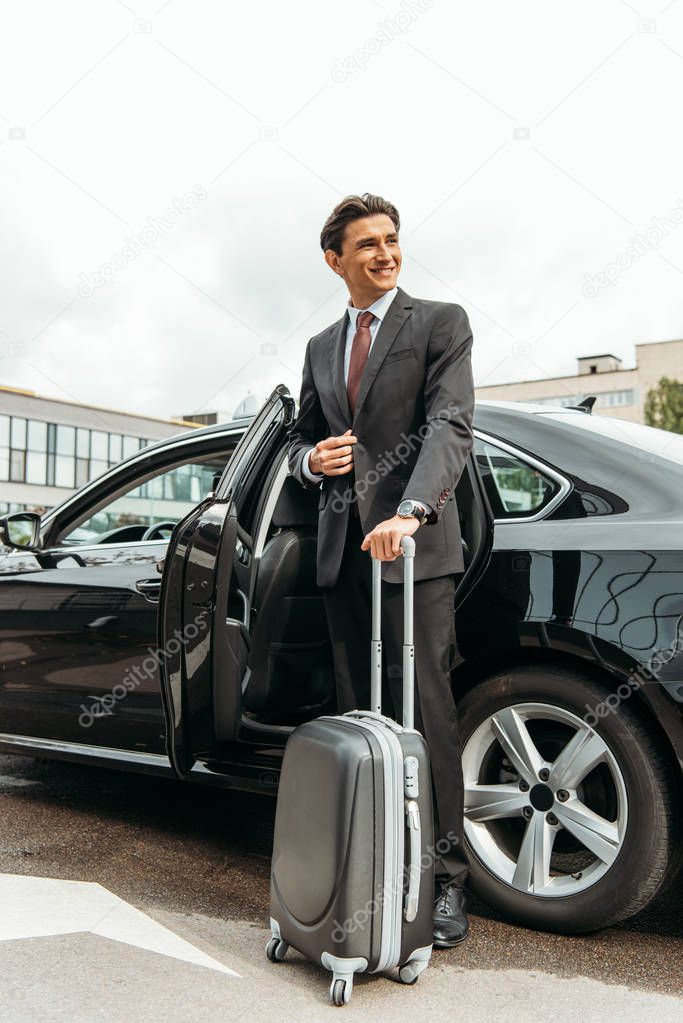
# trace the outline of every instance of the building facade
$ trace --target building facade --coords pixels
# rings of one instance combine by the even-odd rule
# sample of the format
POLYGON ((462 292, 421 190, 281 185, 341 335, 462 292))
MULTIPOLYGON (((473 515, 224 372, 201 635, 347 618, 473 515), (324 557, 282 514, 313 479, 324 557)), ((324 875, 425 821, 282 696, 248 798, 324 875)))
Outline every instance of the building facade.
POLYGON ((545 404, 575 405, 590 395, 597 396, 593 412, 644 424, 644 405, 648 390, 656 387, 663 376, 678 380, 683 386, 683 339, 636 345, 636 365, 632 368, 623 368, 619 358, 609 354, 577 358, 578 371, 575 375, 477 387, 475 391, 477 399, 511 400, 545 404))
POLYGON ((34 392, 0 386, 0 514, 26 510, 42 512, 59 503, 81 486, 124 458, 152 442, 194 428, 198 424, 178 419, 164 419, 131 414, 111 409, 38 396, 34 392))

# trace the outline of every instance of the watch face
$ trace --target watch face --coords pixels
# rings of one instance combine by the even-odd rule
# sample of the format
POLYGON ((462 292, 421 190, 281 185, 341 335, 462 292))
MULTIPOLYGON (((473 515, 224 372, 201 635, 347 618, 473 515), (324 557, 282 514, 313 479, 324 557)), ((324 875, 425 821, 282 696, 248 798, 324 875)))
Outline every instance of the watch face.
POLYGON ((412 502, 414 501, 407 499, 400 502, 397 511, 398 514, 402 516, 407 517, 417 513, 418 517, 421 513, 421 509, 412 502))

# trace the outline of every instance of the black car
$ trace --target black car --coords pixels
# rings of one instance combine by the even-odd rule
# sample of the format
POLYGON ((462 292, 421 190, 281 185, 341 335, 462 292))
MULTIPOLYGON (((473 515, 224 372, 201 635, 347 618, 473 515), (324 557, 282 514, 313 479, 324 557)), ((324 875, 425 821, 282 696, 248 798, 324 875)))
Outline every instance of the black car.
MULTIPOLYGON (((461 727, 471 885, 481 898, 511 919, 546 930, 584 932, 605 926, 641 910, 676 873, 681 852, 680 797, 683 756, 683 437, 591 413, 590 409, 480 401, 475 410, 475 446, 455 493, 466 559, 454 602, 459 654, 452 674, 461 727)), ((0 750, 67 759, 274 794, 285 741, 297 723, 336 710, 332 658, 322 595, 315 582, 317 508, 324 495, 302 487, 287 473, 287 444, 296 404, 285 386, 278 386, 255 418, 190 431, 145 447, 39 518, 23 512, 4 517, 0 529, 8 549, 0 559, 0 750)))

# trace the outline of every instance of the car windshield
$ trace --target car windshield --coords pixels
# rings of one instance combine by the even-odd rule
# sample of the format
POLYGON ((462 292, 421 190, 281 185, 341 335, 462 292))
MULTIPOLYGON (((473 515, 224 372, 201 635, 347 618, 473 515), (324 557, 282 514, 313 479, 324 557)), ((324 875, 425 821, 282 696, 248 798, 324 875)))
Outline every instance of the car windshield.
POLYGON ((614 441, 683 465, 683 435, 669 431, 650 427, 620 419, 604 416, 558 412, 543 412, 543 416, 573 427, 609 438, 614 441))

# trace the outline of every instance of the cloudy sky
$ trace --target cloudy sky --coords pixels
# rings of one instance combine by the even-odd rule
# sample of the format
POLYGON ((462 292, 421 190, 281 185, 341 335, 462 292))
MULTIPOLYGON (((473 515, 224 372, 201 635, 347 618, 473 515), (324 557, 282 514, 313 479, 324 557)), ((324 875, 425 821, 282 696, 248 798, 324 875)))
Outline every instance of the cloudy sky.
POLYGON ((614 352, 632 366, 635 344, 683 336, 683 194, 680 98, 683 88, 683 0, 346 0, 344 5, 316 0, 230 4, 216 0, 64 0, 0 4, 0 383, 52 396, 161 416, 219 409, 231 412, 249 390, 261 397, 282 381, 298 397, 305 342, 342 314, 348 294, 324 262, 318 240, 323 221, 342 195, 369 190, 389 197, 401 211, 404 260, 400 283, 412 295, 461 303, 473 324, 476 385, 574 373, 576 355, 614 352))

